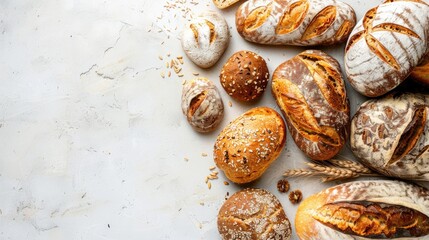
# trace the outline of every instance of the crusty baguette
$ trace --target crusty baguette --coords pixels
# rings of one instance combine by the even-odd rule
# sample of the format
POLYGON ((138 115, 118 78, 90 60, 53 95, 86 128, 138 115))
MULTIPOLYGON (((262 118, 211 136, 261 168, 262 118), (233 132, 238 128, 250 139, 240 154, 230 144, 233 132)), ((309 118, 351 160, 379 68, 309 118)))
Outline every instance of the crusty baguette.
POLYGON ((292 137, 299 148, 312 159, 317 160, 326 160, 332 158, 341 150, 348 138, 348 128, 350 119, 349 114, 349 102, 346 93, 345 85, 341 75, 340 66, 336 60, 323 52, 316 50, 307 50, 282 64, 273 73, 272 92, 287 121, 287 125, 292 137))
POLYGON ((359 181, 342 184, 325 190, 306 199, 300 204, 295 217, 295 225, 297 234, 301 240, 340 240, 351 240, 390 239, 395 238, 413 240, 429 239, 429 191, 423 187, 399 181, 385 181, 375 180, 373 181, 359 181))
POLYGON ((375 170, 385 175, 407 179, 422 180, 429 181, 429 96, 420 94, 391 94, 380 99, 369 100, 360 106, 352 120, 350 138, 351 149, 355 155, 361 162, 375 170))
POLYGON ((250 110, 241 115, 224 128, 217 138, 214 147, 214 160, 219 169, 223 171, 228 179, 239 184, 251 182, 259 178, 265 171, 273 161, 275 161, 282 151, 286 141, 286 129, 285 124, 280 114, 268 107, 258 107, 250 110))
POLYGON ((345 41, 356 23, 355 11, 348 5, 342 2, 334 0, 249 0, 241 5, 236 12, 236 23, 237 29, 241 36, 248 41, 262 44, 279 45, 297 45, 301 46, 328 45, 340 42, 345 41))
POLYGON ((366 96, 374 97, 380 96, 390 91, 396 87, 409 75, 413 68, 419 64, 426 53, 428 48, 429 30, 429 6, 421 1, 411 1, 397 0, 382 4, 369 10, 362 19, 358 23, 350 36, 345 51, 345 68, 347 77, 351 84, 357 91, 366 96))
POLYGON ((222 15, 214 11, 207 11, 202 13, 194 19, 186 24, 181 34, 181 43, 184 51, 190 60, 200 67, 205 68, 212 67, 224 53, 229 43, 230 36, 228 26, 226 21, 222 15))
POLYGON ((219 211, 217 221, 219 233, 221 234, 222 239, 229 240, 235 239, 240 240, 269 240, 273 239, 284 240, 288 240, 291 236, 291 228, 290 223, 282 206, 278 199, 274 195, 267 191, 262 189, 244 189, 234 194, 224 203, 219 211))

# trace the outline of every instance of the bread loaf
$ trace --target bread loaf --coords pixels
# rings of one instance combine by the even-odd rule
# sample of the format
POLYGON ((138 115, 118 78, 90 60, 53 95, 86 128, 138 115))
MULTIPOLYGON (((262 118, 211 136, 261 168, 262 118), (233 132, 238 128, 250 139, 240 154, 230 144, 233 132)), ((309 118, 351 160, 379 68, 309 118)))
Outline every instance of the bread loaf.
POLYGON ((326 160, 331 158, 337 154, 342 148, 348 138, 349 114, 349 104, 343 79, 342 79, 340 67, 337 61, 328 55, 318 50, 307 50, 279 66, 275 71, 273 75, 272 92, 287 121, 287 125, 292 137, 299 148, 312 159, 317 160, 326 160))
POLYGON ((183 113, 186 116, 189 123, 197 132, 208 132, 214 130, 221 121, 223 117, 224 108, 222 100, 216 87, 211 81, 205 78, 196 78, 198 79, 189 80, 184 83, 182 93, 182 100, 181 104, 183 113))
POLYGON ((220 76, 220 80, 221 84, 227 93, 232 97, 240 101, 250 101, 260 97, 263 93, 269 81, 269 71, 265 60, 257 54, 250 51, 239 51, 231 56, 222 69, 220 76))
POLYGON ((207 11, 202 13, 197 17, 188 23, 185 26, 181 34, 181 41, 183 50, 192 62, 203 68, 208 68, 214 65, 222 55, 228 46, 230 36, 228 26, 223 16, 217 12, 211 11, 207 11))
POLYGON ((345 66, 347 77, 351 84, 357 91, 366 96, 373 97, 380 96, 390 91, 399 85, 410 73, 414 67, 418 65, 426 53, 428 48, 429 30, 429 6, 421 1, 402 1, 394 1, 385 3, 373 8, 366 13, 362 20, 359 21, 349 38, 345 51, 345 66))
POLYGON ((240 0, 213 0, 213 2, 217 8, 222 9, 226 8, 233 5, 234 4, 240 0))
POLYGON ((374 100, 370 100, 361 105, 352 120, 351 129, 351 137, 350 142, 352 151, 361 162, 379 172, 385 175, 407 179, 424 180, 429 181, 429 96, 418 94, 391 94, 383 98, 374 100))
POLYGON ((283 119, 277 112, 270 108, 264 107, 259 107, 250 110, 241 115, 224 128, 217 138, 214 147, 214 160, 218 168, 224 171, 227 178, 234 182, 239 184, 246 183, 253 181, 260 177, 274 160, 276 160, 285 145, 286 139, 285 125, 283 119))
POLYGON ((249 0, 241 5, 236 12, 236 23, 237 29, 241 36, 248 41, 262 44, 279 45, 296 45, 301 46, 328 45, 340 42, 345 41, 356 23, 355 11, 348 5, 342 2, 334 0, 249 0))
POLYGON ((306 199, 301 203, 296 213, 295 224, 297 234, 301 240, 309 240, 313 239, 322 240, 337 240, 389 239, 429 239, 429 191, 423 187, 399 181, 357 181, 339 185, 325 190, 306 199))
POLYGON ((285 240, 290 239, 291 233, 291 228, 290 223, 286 215, 280 202, 274 195, 267 191, 262 189, 245 189, 234 194, 224 203, 219 211, 217 223, 219 232, 222 238, 226 240, 238 239, 243 240, 267 240, 272 239, 285 240))

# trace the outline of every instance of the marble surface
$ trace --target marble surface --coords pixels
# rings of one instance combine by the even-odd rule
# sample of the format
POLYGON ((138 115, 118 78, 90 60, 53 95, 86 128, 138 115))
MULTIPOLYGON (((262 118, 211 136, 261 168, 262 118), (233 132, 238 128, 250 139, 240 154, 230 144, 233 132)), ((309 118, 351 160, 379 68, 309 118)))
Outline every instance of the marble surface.
MULTIPOLYGON (((267 106, 279 110, 268 90, 258 102, 243 104, 233 100, 220 88, 226 106, 224 119, 219 128, 211 134, 199 134, 191 129, 181 111, 180 104, 182 81, 193 77, 194 72, 211 79, 220 87, 218 76, 223 63, 236 51, 245 49, 254 51, 266 58, 271 72, 281 63, 305 48, 262 46, 246 42, 236 33, 234 18, 236 6, 223 11, 231 30, 231 43, 219 63, 210 69, 204 70, 191 63, 182 52, 178 35, 184 23, 201 10, 216 9, 210 0, 125 0, 121 1, 83 0, 1 0, 0 6, 0 239, 219 239, 216 226, 217 212, 227 194, 231 194, 245 186, 223 185, 226 176, 219 174, 220 179, 212 181, 212 189, 208 189, 204 180, 213 164, 212 155, 213 143, 220 130, 231 120, 252 107, 267 106), (166 62, 183 55, 182 78, 173 72, 169 78, 166 62)), ((308 160, 297 148, 289 135, 287 145, 279 158, 258 181, 246 186, 265 188, 274 193, 280 200, 293 224, 296 207, 289 202, 286 194, 280 194, 276 189, 276 184, 285 170, 304 166, 308 160)), ((291 189, 301 189, 305 197, 333 184, 323 184, 316 178, 290 179, 291 189)), ((382 1, 347 0, 356 10, 358 19, 362 17, 365 11, 382 1)), ((344 44, 339 46, 320 48, 342 62, 344 44)), ((352 113, 364 99, 348 86, 352 113)), ((346 147, 339 157, 354 158, 346 147)))

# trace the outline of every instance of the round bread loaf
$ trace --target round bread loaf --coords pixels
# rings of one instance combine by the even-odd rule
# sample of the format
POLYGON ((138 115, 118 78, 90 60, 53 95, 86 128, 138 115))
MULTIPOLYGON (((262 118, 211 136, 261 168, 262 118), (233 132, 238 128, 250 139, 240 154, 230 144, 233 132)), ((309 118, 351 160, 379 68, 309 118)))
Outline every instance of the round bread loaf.
POLYGON ((219 212, 218 217, 218 229, 222 239, 258 240, 273 239, 285 240, 290 239, 291 233, 291 228, 290 223, 286 215, 280 202, 274 195, 267 191, 262 189, 245 189, 234 194, 224 203, 219 212))
POLYGON ((223 117, 224 108, 222 100, 216 87, 211 81, 205 78, 198 78, 186 81, 183 86, 182 95, 182 103, 181 103, 183 114, 186 116, 189 123, 197 132, 208 132, 214 130, 221 121, 223 117))
POLYGON ((259 107, 250 110, 240 116, 223 129, 216 141, 214 147, 214 160, 219 169, 223 171, 228 179, 239 184, 251 182, 255 180, 261 176, 273 161, 275 161, 281 152, 286 142, 286 137, 285 124, 281 116, 277 112, 270 108, 264 107, 259 107))
POLYGON ((356 181, 334 186, 307 198, 300 205, 296 213, 295 222, 296 232, 300 240, 338 240, 400 239, 417 240, 429 239, 429 191, 425 188, 412 184, 399 181, 374 180, 372 181, 356 181))
POLYGON ((224 65, 220 75, 220 81, 223 87, 228 94, 235 99, 241 101, 250 101, 260 97, 263 93, 269 81, 269 71, 266 62, 262 57, 255 53, 250 51, 239 51, 231 56, 228 61, 224 65))

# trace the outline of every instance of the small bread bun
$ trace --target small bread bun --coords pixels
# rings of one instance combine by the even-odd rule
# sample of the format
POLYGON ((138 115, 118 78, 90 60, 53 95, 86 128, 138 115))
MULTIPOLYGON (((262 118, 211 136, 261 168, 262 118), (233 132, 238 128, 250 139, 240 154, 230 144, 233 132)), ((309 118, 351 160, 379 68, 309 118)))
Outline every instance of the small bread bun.
POLYGON ((250 51, 239 51, 231 56, 222 69, 220 76, 220 81, 223 87, 228 94, 235 99, 241 101, 250 101, 260 97, 263 93, 268 83, 269 77, 270 77, 267 65, 264 59, 260 56, 250 51))
POLYGON ((222 130, 217 139, 214 146, 214 161, 218 168, 224 172, 227 178, 236 183, 241 184, 250 182, 259 178, 278 157, 285 146, 286 140, 286 127, 281 115, 269 107, 257 107, 246 112, 234 120, 222 130))
POLYGON ((182 100, 181 105, 183 114, 186 116, 189 123, 196 131, 204 133, 212 131, 218 126, 222 119, 224 114, 224 108, 223 103, 217 88, 213 83, 213 82, 205 78, 200 77, 195 79, 189 80, 184 83, 182 93, 182 100))
POLYGON ((291 228, 290 223, 279 200, 274 195, 267 191, 262 189, 245 189, 234 194, 224 203, 219 212, 217 221, 219 233, 223 239, 257 240, 274 239, 279 239, 286 240, 291 238, 291 228))

